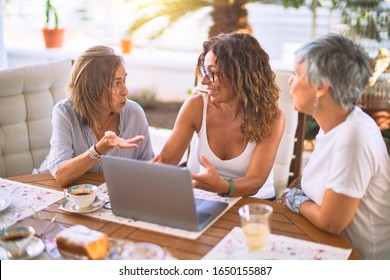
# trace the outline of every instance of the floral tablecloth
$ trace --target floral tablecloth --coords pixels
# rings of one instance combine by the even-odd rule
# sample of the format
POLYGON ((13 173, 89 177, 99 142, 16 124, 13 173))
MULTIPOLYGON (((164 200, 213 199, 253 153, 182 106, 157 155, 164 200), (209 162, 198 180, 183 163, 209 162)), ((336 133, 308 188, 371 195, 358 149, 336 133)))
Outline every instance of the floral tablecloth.
POLYGON ((261 259, 270 260, 324 260, 346 260, 351 253, 352 249, 346 249, 330 246, 323 244, 302 240, 280 235, 270 234, 265 247, 257 251, 250 251, 246 244, 244 234, 241 228, 235 227, 232 231, 213 248, 203 259, 216 260, 226 260, 230 259, 245 260, 261 259))
MULTIPOLYGON (((207 228, 207 227, 201 231, 197 232, 190 231, 164 226, 159 225, 146 222, 138 221, 114 215, 111 210, 102 208, 97 211, 90 213, 84 213, 81 215, 86 215, 100 219, 118 223, 125 224, 136 227, 164 233, 189 239, 195 239, 199 237, 207 228)), ((225 210, 220 216, 224 213, 241 198, 239 197, 222 197, 216 194, 198 189, 194 189, 195 197, 210 200, 215 200, 225 202, 229 204, 225 210)), ((106 184, 99 185, 98 196, 102 197, 107 200, 109 199, 106 184)))
POLYGON ((49 189, 27 184, 0 178, 0 198, 6 196, 10 198, 11 202, 10 206, 0 212, 0 229, 5 228, 19 221, 20 220, 32 215, 33 213, 41 210, 56 202, 64 197, 63 192, 49 189))

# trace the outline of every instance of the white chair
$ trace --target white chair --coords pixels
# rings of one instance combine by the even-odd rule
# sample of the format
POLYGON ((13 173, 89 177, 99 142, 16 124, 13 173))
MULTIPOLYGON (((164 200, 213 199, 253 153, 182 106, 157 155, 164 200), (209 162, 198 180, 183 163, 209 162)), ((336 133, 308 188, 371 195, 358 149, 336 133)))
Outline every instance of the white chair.
MULTIPOLYGON (((171 129, 159 128, 149 126, 149 130, 153 149, 155 155, 159 154, 164 146, 170 135, 172 131, 171 129)), ((188 152, 186 151, 183 156, 178 165, 185 164, 187 160, 187 154, 188 152)))
POLYGON ((71 58, 66 60, 51 61, 46 63, 5 70, 0 70, 0 177, 5 177, 31 173, 33 169, 39 167, 48 153, 50 148, 50 140, 52 132, 51 119, 52 108, 59 101, 67 97, 66 90, 70 77, 72 62, 71 58))
MULTIPOLYGON (((294 148, 295 144, 300 144, 301 141, 296 141, 296 132, 298 125, 298 112, 293 107, 292 101, 290 98, 290 87, 287 80, 291 77, 291 72, 286 72, 276 71, 276 81, 281 91, 279 99, 279 108, 284 112, 286 121, 284 130, 273 167, 274 177, 274 185, 277 199, 281 195, 288 184, 290 175, 298 175, 296 174, 290 174, 290 167, 291 163, 294 158, 294 148)), ((296 157, 298 161, 298 157, 296 157)))
MULTIPOLYGON (((294 110, 292 102, 290 98, 290 92, 288 80, 291 75, 291 72, 282 72, 278 71, 276 74, 276 81, 281 91, 279 99, 279 108, 285 113, 286 122, 284 132, 279 147, 273 167, 274 179, 274 185, 277 199, 281 195, 286 187, 287 187, 290 175, 290 165, 294 156, 294 146, 297 142, 295 138, 298 121, 298 112, 294 110)), ((198 173, 200 169, 199 164, 195 157, 194 153, 189 153, 188 157, 187 166, 191 171, 191 172, 198 173)), ((193 137, 190 146, 190 151, 195 151, 196 137, 193 137)))

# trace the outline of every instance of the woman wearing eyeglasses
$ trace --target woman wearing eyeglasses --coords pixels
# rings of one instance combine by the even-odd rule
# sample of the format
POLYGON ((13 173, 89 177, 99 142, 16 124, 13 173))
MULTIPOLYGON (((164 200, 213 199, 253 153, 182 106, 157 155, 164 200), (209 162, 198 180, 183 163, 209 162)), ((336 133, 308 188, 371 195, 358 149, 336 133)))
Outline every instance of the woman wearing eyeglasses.
POLYGON ((221 34, 210 39, 203 44, 203 50, 198 60, 198 71, 200 82, 204 87, 205 91, 190 97, 185 101, 179 113, 171 135, 160 154, 153 160, 171 164, 178 164, 195 133, 197 141, 197 146, 194 152, 202 167, 200 174, 192 174, 194 187, 228 196, 247 196, 254 195, 267 199, 274 199, 275 195, 273 184, 272 168, 285 125, 285 119, 283 114, 278 108, 278 102, 279 90, 275 81, 275 75, 269 64, 269 57, 255 38, 247 34, 221 34))
POLYGON ((58 103, 53 109, 52 119, 53 131, 51 142, 51 148, 47 160, 48 168, 60 186, 66 186, 87 172, 101 172, 100 156, 104 154, 115 156, 126 157, 144 160, 150 160, 153 156, 153 152, 150 139, 148 125, 144 111, 137 103, 127 100, 126 73, 122 57, 111 48, 104 46, 95 46, 85 51, 74 63, 69 86, 71 97, 58 103))

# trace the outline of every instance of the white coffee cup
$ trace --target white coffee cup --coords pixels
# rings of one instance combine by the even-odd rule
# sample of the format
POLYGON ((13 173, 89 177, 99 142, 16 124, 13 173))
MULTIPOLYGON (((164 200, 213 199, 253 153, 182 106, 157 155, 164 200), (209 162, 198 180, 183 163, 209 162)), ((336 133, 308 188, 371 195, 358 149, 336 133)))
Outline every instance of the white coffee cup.
POLYGON ((23 256, 26 252, 26 248, 31 242, 35 234, 35 231, 33 227, 29 226, 17 225, 12 226, 5 229, 1 230, 0 237, 0 242, 1 246, 7 250, 10 257, 13 258, 17 258, 23 256))
POLYGON ((68 189, 64 190, 64 193, 67 198, 79 209, 85 209, 90 207, 95 200, 97 195, 97 186, 90 184, 79 184, 81 185, 77 185, 73 186, 68 189))

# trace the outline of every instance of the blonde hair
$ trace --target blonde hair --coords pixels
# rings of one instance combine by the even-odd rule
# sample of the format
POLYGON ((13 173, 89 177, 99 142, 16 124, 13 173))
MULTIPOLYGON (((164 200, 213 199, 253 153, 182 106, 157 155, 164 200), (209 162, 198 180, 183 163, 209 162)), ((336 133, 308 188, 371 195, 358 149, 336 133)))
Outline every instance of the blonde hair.
POLYGON ((111 91, 112 91, 115 75, 120 66, 124 64, 123 58, 115 52, 112 48, 105 46, 95 46, 88 49, 77 58, 73 66, 71 76, 71 80, 68 86, 71 93, 71 98, 72 106, 77 114, 81 119, 85 123, 89 126, 94 129, 98 128, 97 116, 101 113, 99 110, 103 100, 106 99, 111 105, 112 96, 111 91))

